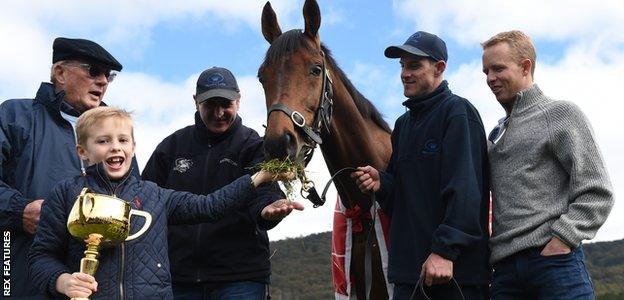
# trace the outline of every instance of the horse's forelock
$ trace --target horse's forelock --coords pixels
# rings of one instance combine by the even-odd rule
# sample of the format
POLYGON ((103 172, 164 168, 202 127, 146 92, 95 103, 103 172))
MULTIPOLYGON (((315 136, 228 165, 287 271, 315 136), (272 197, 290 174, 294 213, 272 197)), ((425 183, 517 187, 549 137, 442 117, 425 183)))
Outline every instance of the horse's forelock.
POLYGON ((307 42, 305 37, 300 29, 294 29, 286 32, 281 35, 275 39, 268 49, 264 59, 263 66, 273 65, 279 61, 284 57, 291 55, 303 47, 304 49, 309 50, 313 50, 311 43, 307 42))

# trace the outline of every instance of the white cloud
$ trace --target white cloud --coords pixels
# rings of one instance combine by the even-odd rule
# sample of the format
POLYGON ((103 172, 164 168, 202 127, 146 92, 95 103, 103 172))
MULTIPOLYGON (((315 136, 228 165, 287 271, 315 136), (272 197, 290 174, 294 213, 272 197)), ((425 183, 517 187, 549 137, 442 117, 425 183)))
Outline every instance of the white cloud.
POLYGON ((621 42, 624 37, 624 33, 621 29, 624 23, 624 8, 619 0, 603 0, 590 2, 579 0, 566 1, 562 0, 541 1, 537 0, 518 1, 480 0, 441 1, 431 0, 417 1, 413 0, 393 0, 395 13, 409 22, 414 22, 416 28, 441 34, 447 37, 451 37, 461 43, 467 45, 483 41, 498 32, 507 30, 518 29, 524 31, 535 39, 562 40, 584 38, 593 38, 598 35, 617 39, 621 42))

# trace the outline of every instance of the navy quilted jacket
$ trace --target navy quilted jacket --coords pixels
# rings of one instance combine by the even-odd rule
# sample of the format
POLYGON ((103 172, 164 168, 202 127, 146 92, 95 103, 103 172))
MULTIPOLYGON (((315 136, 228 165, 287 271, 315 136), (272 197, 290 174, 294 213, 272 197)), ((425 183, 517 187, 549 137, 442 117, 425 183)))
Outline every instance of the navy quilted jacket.
MULTIPOLYGON (((10 232, 11 268, 11 296, 20 298, 37 294, 37 289, 28 281, 26 255, 34 237, 24 231, 22 219, 24 207, 34 199, 46 199, 53 187, 60 181, 79 175, 81 171, 80 161, 75 149, 75 137, 71 124, 61 116, 61 104, 65 96, 65 91, 55 92, 54 86, 49 83, 42 83, 34 99, 14 99, 3 102, 0 107, 0 227, 3 232, 10 232)), ((133 158, 133 166, 138 170, 137 162, 133 158)), ((43 296, 37 298, 43 300, 43 296)))
MULTIPOLYGON (((219 190, 206 196, 202 196, 160 188, 153 183, 139 180, 134 176, 127 176, 118 182, 109 181, 100 165, 88 167, 87 176, 81 176, 59 183, 44 203, 38 230, 28 257, 31 279, 50 297, 62 296, 55 289, 56 280, 63 273, 72 273, 79 270, 79 263, 85 249, 85 244, 71 237, 66 227, 67 218, 77 196, 83 188, 87 187, 97 193, 113 195, 129 202, 134 209, 138 209, 151 213, 152 223, 149 228, 141 237, 114 247, 100 250, 99 265, 95 278, 98 282, 98 290, 90 299, 172 299, 171 282, 167 249, 167 224, 197 223, 217 220, 225 214, 244 205, 255 196, 256 192, 249 175, 245 175, 219 190)), ((131 233, 137 232, 145 222, 142 217, 133 217, 131 221, 131 233)))

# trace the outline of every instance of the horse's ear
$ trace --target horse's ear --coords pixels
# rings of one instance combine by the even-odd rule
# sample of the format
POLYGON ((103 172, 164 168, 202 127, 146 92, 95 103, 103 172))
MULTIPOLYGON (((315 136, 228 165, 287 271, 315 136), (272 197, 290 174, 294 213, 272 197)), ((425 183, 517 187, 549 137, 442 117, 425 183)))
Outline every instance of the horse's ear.
POLYGON ((263 9, 261 20, 262 28, 262 32, 266 40, 271 44, 276 38, 282 34, 282 32, 278 23, 276 15, 269 2, 267 2, 263 9))
POLYGON ((304 18, 305 22, 305 27, 304 34, 306 35, 314 41, 320 46, 320 40, 318 36, 318 30, 320 26, 321 20, 320 10, 316 0, 306 0, 303 9, 304 18))

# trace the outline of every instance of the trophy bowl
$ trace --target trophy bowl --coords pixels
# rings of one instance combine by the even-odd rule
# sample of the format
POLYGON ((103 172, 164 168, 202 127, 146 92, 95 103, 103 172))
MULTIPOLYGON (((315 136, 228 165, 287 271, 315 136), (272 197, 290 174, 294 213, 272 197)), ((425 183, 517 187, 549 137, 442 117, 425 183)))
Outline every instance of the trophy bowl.
POLYGON ((101 246, 114 246, 124 241, 128 241, 136 238, 142 235, 148 228, 151 222, 151 215, 146 212, 132 209, 129 203, 116 197, 101 194, 91 193, 86 187, 77 198, 70 212, 67 223, 67 227, 71 235, 80 240, 87 240, 91 234, 98 234, 102 236, 100 243, 101 246), (129 236, 130 226, 130 220, 132 215, 143 216, 146 220, 145 225, 135 234, 129 236))
POLYGON ((95 276, 98 264, 99 249, 102 247, 113 246, 126 241, 132 240, 144 234, 151 224, 152 218, 148 212, 132 209, 129 203, 121 199, 111 196, 93 193, 88 190, 88 188, 84 188, 76 200, 72 208, 68 217, 67 226, 69 233, 74 237, 87 243, 87 249, 80 263, 80 272, 95 276), (145 218, 145 222, 141 229, 130 236, 130 221, 133 216, 139 216, 145 218))

